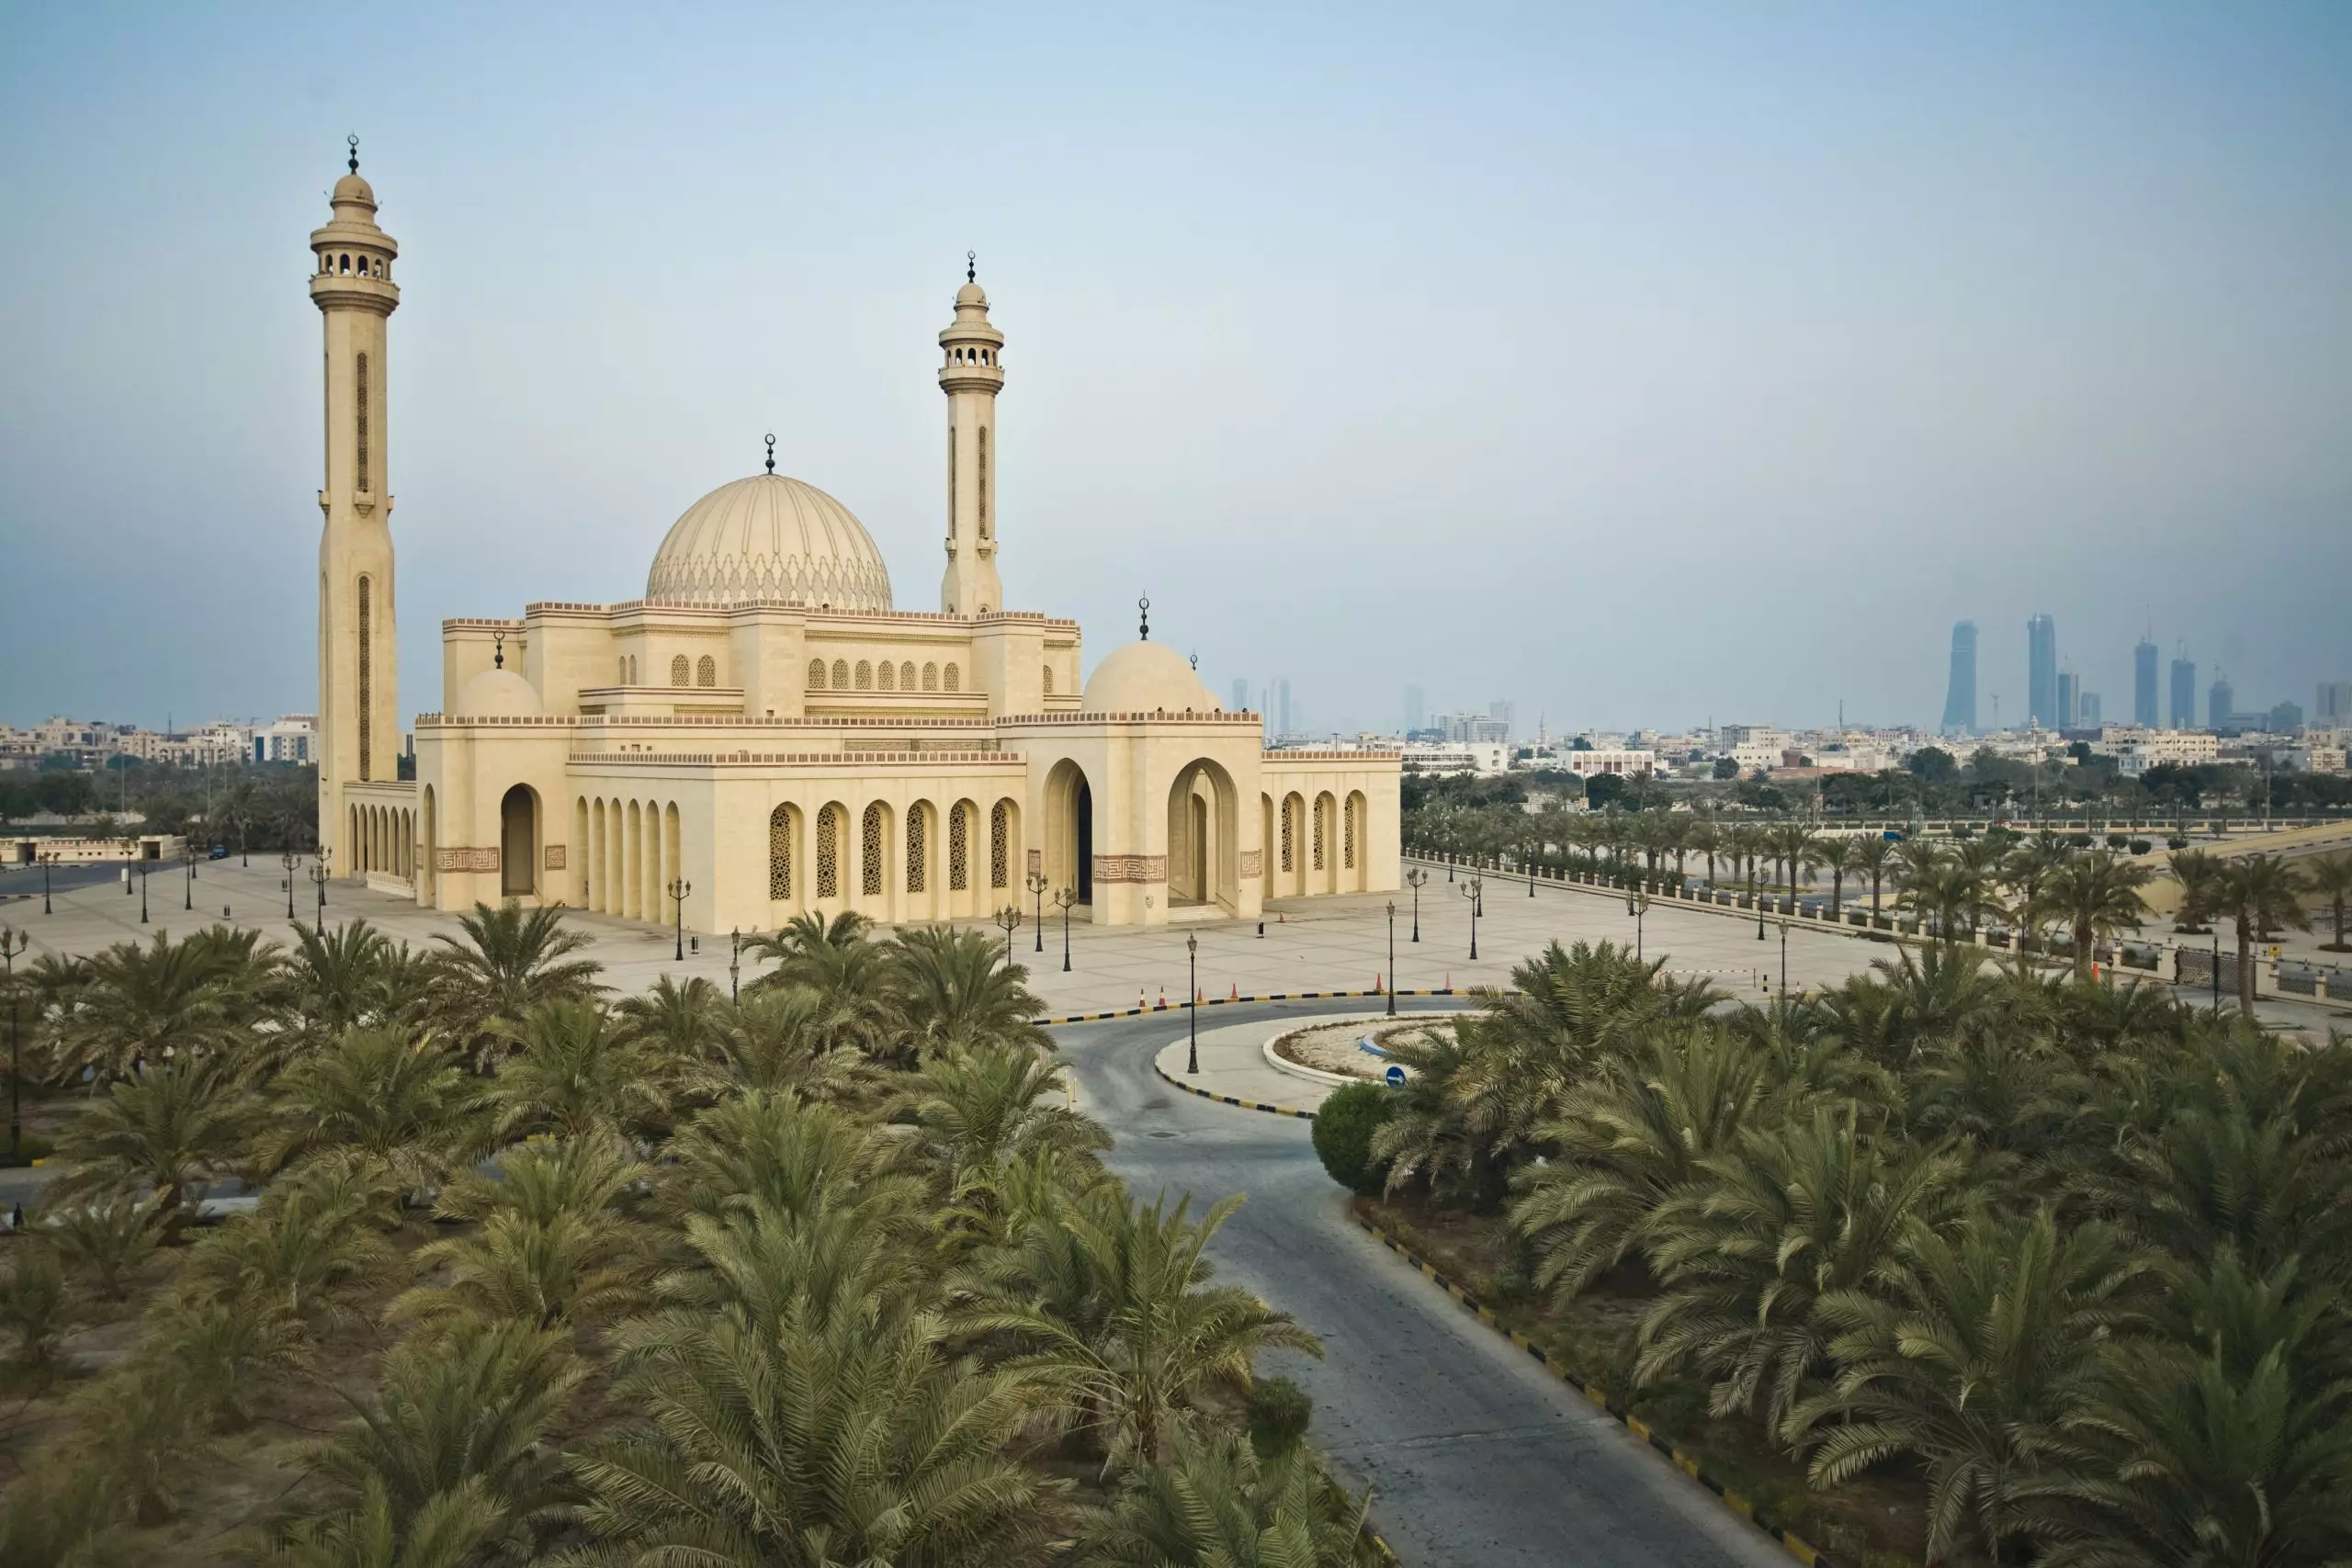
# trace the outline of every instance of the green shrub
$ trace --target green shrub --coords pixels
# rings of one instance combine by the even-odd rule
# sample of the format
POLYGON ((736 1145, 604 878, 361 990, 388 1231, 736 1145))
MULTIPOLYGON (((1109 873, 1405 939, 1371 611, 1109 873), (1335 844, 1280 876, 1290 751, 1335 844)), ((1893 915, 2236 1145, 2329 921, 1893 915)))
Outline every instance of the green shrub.
POLYGON ((2143 838, 2135 838, 2130 840, 2130 851, 2134 855, 2144 855, 2150 852, 2153 846, 2150 840, 2143 838))
POLYGON ((1306 1433, 1312 1417, 1312 1398, 1293 1381, 1279 1377, 1257 1379, 1249 1395, 1248 1427, 1252 1447, 1261 1460, 1274 1460, 1295 1450, 1306 1433))
POLYGON ((2168 838, 2166 841, 2167 848, 2174 851, 2178 851, 2188 849, 2189 840, 2185 837, 2177 835, 2168 838))
POLYGON ((1317 1111, 1311 1132, 1314 1146, 1328 1172, 1340 1185, 1367 1195, 1378 1192, 1383 1185, 1382 1173, 1370 1156, 1370 1143, 1374 1131, 1388 1116, 1392 1103, 1389 1090, 1384 1085, 1369 1082, 1347 1085, 1333 1091, 1317 1111))

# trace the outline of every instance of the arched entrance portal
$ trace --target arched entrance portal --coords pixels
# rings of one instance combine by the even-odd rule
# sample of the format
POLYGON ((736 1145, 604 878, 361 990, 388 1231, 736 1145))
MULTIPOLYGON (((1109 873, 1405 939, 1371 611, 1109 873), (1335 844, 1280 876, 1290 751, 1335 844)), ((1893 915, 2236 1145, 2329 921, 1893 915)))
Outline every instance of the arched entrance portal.
POLYGON ((1216 905, 1230 912, 1238 912, 1238 793, 1229 774, 1216 763, 1201 758, 1182 768, 1172 781, 1168 801, 1169 897, 1171 907, 1216 905))
POLYGON ((501 804, 500 872, 503 897, 527 897, 536 892, 537 798, 528 785, 517 784, 505 793, 501 804))
POLYGON ((1065 760, 1049 772, 1046 791, 1046 824, 1044 838, 1043 872, 1051 888, 1075 888, 1079 904, 1091 905, 1094 849, 1091 795, 1089 781, 1076 762, 1065 760))

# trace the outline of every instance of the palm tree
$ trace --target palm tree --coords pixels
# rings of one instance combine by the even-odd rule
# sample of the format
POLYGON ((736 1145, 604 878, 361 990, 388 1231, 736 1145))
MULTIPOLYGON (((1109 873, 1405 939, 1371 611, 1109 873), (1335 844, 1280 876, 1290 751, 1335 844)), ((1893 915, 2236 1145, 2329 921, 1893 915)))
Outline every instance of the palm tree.
POLYGON ((628 1193, 649 1175, 607 1135, 518 1146, 502 1156, 496 1179, 469 1172, 445 1192, 435 1213, 444 1219, 474 1221, 480 1229, 432 1243, 416 1255, 420 1269, 447 1269, 442 1282, 412 1290, 393 1303, 393 1316, 438 1322, 465 1314, 522 1322, 538 1328, 587 1325, 641 1305, 657 1255, 651 1232, 627 1216, 628 1193))
POLYGON ((2091 1457, 2079 1420, 2098 1399, 2105 1347, 2143 1320, 2132 1294, 2153 1263, 2112 1228, 2092 1221, 2063 1230, 2046 1208, 2021 1223, 1974 1217, 1953 1237, 1917 1224, 1874 1290, 1850 1285, 1822 1299, 1818 1316, 1839 1368, 1832 1387, 1797 1406, 1782 1426, 1783 1436, 1811 1450, 1810 1473, 1815 1485, 1833 1485, 1899 1454, 1923 1462, 1928 1484, 1928 1560, 1936 1563, 1972 1545, 1996 1562, 2016 1562, 2032 1486, 2049 1472, 2078 1469, 2091 1457))
POLYGON ((653 1046, 678 1066, 704 1060, 714 1051, 722 1023, 723 998, 712 981, 696 976, 681 984, 665 972, 650 991, 626 997, 614 1005, 613 1013, 629 1037, 653 1046))
POLYGON ((2301 899, 2306 886, 2299 870, 2279 856, 2255 853, 2229 863, 2217 883, 2215 913, 2227 913, 2233 921, 2236 936, 2238 988, 2241 1013, 2252 1015, 2255 987, 2252 956, 2256 932, 2266 937, 2279 929, 2309 930, 2311 922, 2301 899))
POLYGON ((240 1430, 254 1422, 261 1394, 288 1374, 315 1372, 314 1338, 309 1327, 288 1312, 275 1296, 247 1290, 222 1296, 204 1291, 180 1291, 164 1300, 138 1351, 148 1375, 175 1377, 182 1382, 204 1423, 215 1430, 240 1430))
POLYGON ((2346 915, 2347 902, 2352 902, 2352 851, 2343 851, 2310 858, 2302 865, 2307 891, 2327 902, 2333 912, 2334 940, 2323 946, 2328 951, 2346 951, 2346 915))
POLYGON ((949 1192, 961 1199, 978 1184, 984 1186, 1005 1162, 1048 1147, 1067 1154, 1097 1153, 1110 1148, 1110 1136, 1097 1124, 1060 1102, 1064 1087, 1060 1067, 1028 1050, 999 1046, 954 1051, 933 1057, 905 1092, 900 1104, 925 1134, 934 1158, 947 1176, 949 1192))
POLYGON ((234 1007, 237 978, 219 949, 198 936, 176 942, 159 931, 149 944, 120 942, 81 961, 80 984, 54 1037, 54 1050, 61 1077, 94 1068, 93 1086, 129 1076, 138 1063, 229 1052, 238 1043, 243 1021, 234 1007))
POLYGON ((1799 880, 1814 863, 1818 842, 1812 831, 1804 823, 1792 821, 1769 829, 1772 855, 1784 867, 1788 895, 1792 904, 1796 898, 1799 880))
POLYGON ((2069 862, 2074 852, 2054 833, 2045 829, 2019 841, 2001 857, 1998 875, 2018 893, 2017 903, 2020 918, 2030 924, 2034 920, 2030 913, 2041 900, 2044 881, 2069 862))
POLYGON ((273 1185, 253 1213, 235 1216, 192 1249, 186 1277, 221 1296, 249 1293, 296 1321, 349 1322, 362 1299, 396 1273, 398 1255, 381 1233, 386 1194, 379 1170, 363 1159, 322 1161, 273 1185))
POLYGON ((400 949, 364 919, 354 919, 322 933, 296 922, 291 929, 297 944, 287 959, 288 977, 305 1034, 312 1042, 332 1038, 355 1026, 382 1022, 408 1000, 394 989, 400 949))
POLYGON ((604 1134, 630 1134, 664 1126, 670 1117, 673 1076, 681 1066, 645 1043, 645 1034, 628 1032, 600 1001, 588 998, 555 998, 529 1008, 518 1026, 501 1021, 491 1032, 518 1043, 521 1049, 500 1066, 495 1091, 501 1133, 509 1137, 543 1131, 571 1139, 604 1134))
POLYGON ((84 1276, 101 1300, 119 1303, 153 1258, 162 1228, 155 1203, 119 1193, 90 1201, 61 1204, 35 1217, 34 1225, 73 1271, 84 1276))
POLYGON ((2168 868, 2181 890, 2181 903, 2176 918, 2176 931, 2186 935, 2199 933, 2213 914, 2223 872, 2222 863, 2210 852, 2191 850, 2173 851, 2168 859, 2168 868))
POLYGON ((1833 915, 1842 924, 1845 917, 1842 896, 1844 878, 1860 865, 1862 840, 1846 833, 1824 834, 1815 840, 1812 854, 1815 865, 1830 872, 1833 880, 1831 907, 1833 915))
POLYGON ((59 1151, 72 1168, 52 1188, 58 1199, 151 1192, 168 1232, 177 1226, 196 1187, 232 1173, 243 1152, 250 1112, 244 1093, 218 1059, 184 1056, 150 1067, 139 1076, 113 1086, 106 1096, 85 1106, 60 1137, 59 1151))
POLYGON ((742 1089, 786 1090, 809 1100, 857 1097, 876 1080, 876 1069, 860 1052, 830 1050, 828 1005, 819 993, 803 986, 780 988, 754 988, 718 1013, 711 1046, 712 1060, 693 1081, 694 1091, 714 1097, 742 1089))
POLYGON ((356 1510, 311 1522, 277 1547, 270 1560, 272 1568, 466 1568, 483 1560, 511 1529, 508 1515, 477 1477, 451 1491, 436 1494, 413 1511, 404 1524, 394 1517, 388 1487, 379 1477, 367 1478, 356 1510))
POLYGON ((1204 1421, 1199 1401, 1210 1388, 1247 1391, 1256 1354, 1278 1347, 1320 1357, 1322 1346, 1291 1318, 1238 1287, 1212 1285, 1206 1246, 1242 1201, 1238 1195, 1223 1200, 1194 1223, 1188 1196, 1169 1210, 1163 1198, 1146 1208, 1112 1189, 1099 1189, 1068 1206, 1059 1225, 1032 1231, 1021 1259, 1026 1297, 974 1311, 970 1327, 1012 1336, 1035 1348, 1009 1364, 1049 1381, 1068 1404, 1074 1427, 1101 1439, 1111 1466, 1128 1469, 1159 1461, 1173 1436, 1204 1421))
POLYGON ((824 1029, 829 1049, 849 1046, 875 1050, 889 1036, 898 1022, 893 967, 884 947, 867 938, 871 921, 854 912, 843 911, 830 919, 813 913, 797 917, 773 937, 755 939, 746 949, 776 960, 776 967, 753 983, 753 991, 805 986, 824 999, 824 1029))
POLYGON ((1178 1438, 1170 1462, 1139 1471, 1114 1507, 1093 1525, 1081 1547, 1085 1562, 1104 1568, 1374 1568, 1390 1561, 1365 1529, 1370 1498, 1351 1499, 1297 1451, 1261 1461, 1247 1441, 1232 1436, 1198 1441, 1178 1438))
POLYGON ((1558 1151, 1542 1167, 1522 1175, 1510 1224, 1542 1259, 1536 1280, 1562 1307, 1645 1243, 1650 1222, 1665 1201, 1693 1180, 1697 1163, 1728 1147, 1764 1093, 1767 1058, 1711 1021, 1652 1029, 1637 1054, 1610 1058, 1592 1083, 1570 1094, 1542 1136, 1558 1151))
POLYGON ((1053 1050, 1052 1038, 1033 1021, 1043 1006, 1025 987, 1026 966, 1003 962, 998 943, 985 932, 943 926, 929 926, 900 931, 892 946, 894 982, 902 1030, 927 1052, 983 1045, 1018 1045, 1046 1051, 1053 1050))
POLYGON ((571 1354, 562 1335, 517 1323, 460 1319, 434 1339, 399 1344, 383 1356, 373 1397, 351 1400, 355 1419, 312 1451, 313 1465, 331 1488, 330 1514, 365 1506, 372 1489, 379 1492, 396 1534, 413 1535, 436 1500, 472 1485, 501 1517, 495 1532, 503 1542, 519 1546, 568 1499, 562 1461, 547 1439, 563 1416, 585 1370, 571 1354))
POLYGON ((530 1009, 547 1000, 589 997, 600 989, 594 979, 601 967, 594 961, 569 957, 589 942, 586 933, 564 929, 560 908, 546 906, 526 910, 513 900, 496 908, 477 902, 472 912, 458 917, 464 938, 435 935, 445 951, 437 954, 431 1003, 433 1012, 447 1032, 470 1052, 483 1050, 482 1038, 494 1021, 516 1025, 530 1009))
POLYGON ((1650 1262, 1665 1291, 1642 1322, 1636 1375, 1645 1384, 1686 1365, 1712 1374, 1710 1413, 1753 1412, 1761 1394, 1768 1422, 1777 1428, 1829 1359, 1829 1335, 1815 1311, 1824 1297, 1873 1281, 1890 1263, 1908 1226, 1937 1223, 1947 1211, 1962 1170, 1959 1160, 1940 1154, 1884 1145, 1857 1128, 1854 1113, 1822 1105, 1804 1121, 1741 1134, 1735 1147, 1699 1162, 1699 1178, 1652 1221, 1650 1262))
POLYGON ((1706 857, 1707 881, 1711 893, 1715 884, 1717 853, 1723 843, 1723 829, 1712 818, 1697 819, 1690 826, 1687 838, 1687 847, 1692 852, 1702 853, 1706 857))
POLYGON ((1883 833, 1869 833, 1853 840, 1856 874, 1867 873, 1871 880, 1871 911, 1874 923, 1882 912, 1882 884, 1895 850, 1895 842, 1887 839, 1883 833))
POLYGON ((664 1196, 677 1210, 718 1216, 763 1208, 797 1215, 829 1202, 870 1204, 878 1214, 912 1207, 926 1185, 908 1169, 912 1156, 907 1141, 850 1114, 838 1105, 801 1102, 787 1091, 751 1090, 727 1098, 681 1128, 668 1147, 671 1165, 664 1196))
POLYGON ((450 1169, 462 1168, 487 1148, 492 1134, 482 1085, 469 1076, 441 1038, 428 1032, 413 1038, 396 1027, 355 1028, 295 1064, 273 1086, 274 1123, 256 1143, 256 1157, 264 1172, 283 1169, 330 1150, 356 1150, 380 1160, 401 1185, 413 1190, 433 1186, 450 1169))
POLYGON ((2141 927, 2147 912, 2142 890, 2153 877, 2151 868, 2102 849, 2065 858, 2041 874, 2028 895, 2023 914, 2029 926, 2059 925, 2071 930, 2074 971, 2077 977, 2087 976, 2094 946, 2103 939, 2141 927))
POLYGON ((70 1283, 56 1248, 35 1242, 16 1247, 6 1280, 0 1280, 0 1324, 15 1333, 17 1342, 9 1362, 18 1371, 42 1380, 55 1368, 57 1344, 76 1315, 70 1283))

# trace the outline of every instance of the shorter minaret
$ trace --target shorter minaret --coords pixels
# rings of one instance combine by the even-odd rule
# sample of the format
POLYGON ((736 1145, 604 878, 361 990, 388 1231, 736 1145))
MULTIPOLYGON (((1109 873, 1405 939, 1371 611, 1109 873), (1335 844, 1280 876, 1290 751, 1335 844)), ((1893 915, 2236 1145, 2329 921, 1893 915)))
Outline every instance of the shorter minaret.
POLYGON ((967 252, 967 280, 956 296, 954 322, 938 335, 944 355, 938 378, 949 409, 947 563, 942 585, 942 611, 969 617, 1002 609, 1002 592, 995 559, 997 545, 995 406, 1004 378, 1000 357, 1004 336, 988 321, 988 298, 977 283, 973 254, 967 252))

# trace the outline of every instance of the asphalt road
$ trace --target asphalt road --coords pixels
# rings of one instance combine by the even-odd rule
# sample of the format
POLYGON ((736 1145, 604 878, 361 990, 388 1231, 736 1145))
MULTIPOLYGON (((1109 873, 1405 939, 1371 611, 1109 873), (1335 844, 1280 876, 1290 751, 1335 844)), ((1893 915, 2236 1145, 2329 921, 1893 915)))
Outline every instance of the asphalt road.
MULTIPOLYGON (((1347 1219, 1344 1197, 1315 1159, 1307 1122, 1227 1107, 1171 1089, 1151 1071, 1152 1055, 1184 1028, 1165 1015, 1063 1028, 1055 1032, 1078 1081, 1080 1108, 1107 1125, 1118 1141, 1108 1161, 1140 1195, 1194 1193, 1196 1211, 1235 1190, 1249 1197, 1212 1247, 1222 1277, 1245 1285, 1294 1314, 1324 1342, 1323 1361, 1285 1354, 1266 1359, 1264 1370, 1295 1377, 1315 1398, 1313 1438, 1352 1485, 1374 1487, 1374 1524, 1409 1568, 1489 1568, 1571 1564, 1577 1568, 1788 1568, 1780 1549, 1460 1306, 1347 1219)), ((1322 1001, 1217 1010, 1218 1024, 1331 1010, 1322 1001)))

